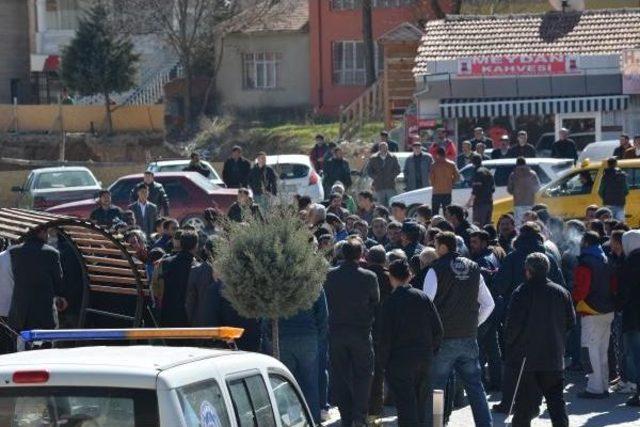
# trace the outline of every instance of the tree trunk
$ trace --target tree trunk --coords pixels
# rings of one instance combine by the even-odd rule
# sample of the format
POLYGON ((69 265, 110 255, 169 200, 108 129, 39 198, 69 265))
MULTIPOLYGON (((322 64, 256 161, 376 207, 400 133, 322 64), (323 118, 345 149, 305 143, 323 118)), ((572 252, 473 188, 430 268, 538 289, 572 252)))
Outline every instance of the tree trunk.
POLYGON ((279 331, 279 326, 278 319, 273 319, 271 320, 272 328, 272 356, 277 359, 279 360, 280 358, 279 331))
POLYGON ((375 58, 374 43, 372 23, 372 0, 362 0, 362 14, 363 32, 364 50, 365 68, 366 86, 369 87, 376 81, 375 58))
POLYGON ((192 107, 192 79, 193 81, 192 70, 190 60, 186 60, 184 66, 184 83, 185 81, 184 90, 184 115, 186 130, 190 134, 193 128, 192 107))
POLYGON ((105 100, 106 118, 106 124, 107 134, 111 135, 113 132, 113 128, 112 113, 111 109, 109 93, 107 91, 104 95, 105 100))

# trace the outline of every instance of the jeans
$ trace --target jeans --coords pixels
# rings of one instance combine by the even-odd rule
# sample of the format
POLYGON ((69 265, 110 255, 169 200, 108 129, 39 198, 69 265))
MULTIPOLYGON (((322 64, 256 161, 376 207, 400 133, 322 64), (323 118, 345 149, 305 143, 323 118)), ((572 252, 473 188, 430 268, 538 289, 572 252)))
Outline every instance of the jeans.
POLYGON ((582 347, 587 347, 590 361, 593 372, 588 375, 587 391, 596 394, 601 394, 608 390, 609 379, 608 356, 608 349, 611 331, 611 325, 614 316, 613 312, 608 314, 590 315, 582 317, 581 321, 582 329, 581 339, 582 347))
POLYGON ((450 205, 452 201, 452 194, 432 194, 432 215, 438 215, 441 207, 443 214, 446 207, 450 205))
POLYGON ((326 339, 319 341, 318 345, 319 385, 319 405, 321 410, 330 410, 329 397, 329 386, 328 365, 329 361, 328 354, 328 343, 326 339))
MULTIPOLYGON (((455 370, 456 378, 462 381, 472 410, 476 427, 491 427, 492 419, 487 402, 483 385, 481 379, 482 375, 479 360, 479 350, 476 338, 472 338, 448 338, 443 340, 440 348, 433 361, 432 372, 433 389, 445 390, 451 372, 455 370)), ((432 404, 427 406, 432 408, 432 404)))
MULTIPOLYGON (((489 388, 495 390, 501 390, 502 374, 502 368, 501 355, 498 343, 498 327, 499 319, 495 312, 478 328, 478 340, 480 351, 480 355, 481 365, 484 371, 485 361, 488 365, 489 383, 489 388)), ((485 375, 482 376, 484 380, 485 375)))
POLYGON ((397 191, 394 189, 382 189, 377 191, 376 190, 375 195, 377 200, 380 205, 387 207, 389 206, 389 200, 397 194, 397 191))
POLYGON ((612 212, 614 220, 615 219, 619 221, 625 221, 625 207, 623 206, 613 206, 609 205, 605 207, 609 208, 612 212))
POLYGON ((346 330, 347 331, 331 331, 330 340, 331 386, 341 417, 341 425, 350 427, 353 423, 360 424, 366 424, 369 396, 374 369, 374 357, 372 339, 367 332, 346 330))
POLYGON ((640 388, 640 330, 630 331, 624 333, 623 337, 626 365, 628 380, 634 383, 640 388))
POLYGON ((540 371, 530 372, 524 371, 522 377, 519 389, 517 393, 512 427, 530 427, 531 415, 538 412, 540 403, 539 393, 537 390, 541 391, 545 398, 551 422, 553 427, 568 427, 569 425, 565 402, 563 396, 563 388, 564 380, 562 372, 546 372, 540 371))
POLYGON ((291 372, 300 386, 302 392, 309 406, 309 408, 316 423, 320 423, 320 409, 319 386, 318 382, 319 376, 318 369, 319 365, 318 360, 318 339, 316 334, 311 334, 307 336, 280 336, 280 360, 291 372))

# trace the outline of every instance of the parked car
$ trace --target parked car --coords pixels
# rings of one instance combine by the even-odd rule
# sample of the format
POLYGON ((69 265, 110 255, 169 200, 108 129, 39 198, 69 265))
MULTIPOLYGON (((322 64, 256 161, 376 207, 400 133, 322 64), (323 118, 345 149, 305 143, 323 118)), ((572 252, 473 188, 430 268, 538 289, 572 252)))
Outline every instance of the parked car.
POLYGON ((61 204, 85 199, 91 197, 95 197, 101 188, 101 184, 95 177, 91 171, 85 167, 53 167, 32 170, 22 186, 14 186, 11 190, 17 194, 16 206, 20 208, 42 210, 61 204))
MULTIPOLYGON (((573 165, 573 161, 568 159, 531 158, 526 161, 538 175, 542 184, 547 183, 565 171, 570 169, 573 165)), ((496 187, 496 191, 494 195, 494 199, 500 198, 508 195, 507 186, 509 176, 514 169, 517 158, 510 159, 488 160, 483 162, 483 165, 493 173, 496 187)), ((390 203, 397 202, 402 202, 406 204, 409 209, 409 215, 412 215, 417 207, 422 204, 431 204, 432 192, 432 187, 428 187, 400 194, 390 199, 390 203)), ((472 165, 468 165, 460 170, 461 179, 454 187, 452 194, 452 204, 465 205, 469 199, 471 194, 471 180, 473 176, 474 169, 472 165)))
MULTIPOLYGON (((559 176, 542 188, 536 195, 536 203, 542 203, 548 206, 549 213, 564 219, 584 219, 586 207, 592 204, 601 205, 602 201, 598 193, 606 166, 606 161, 593 162, 586 160, 576 168, 559 176), (591 188, 583 186, 579 175, 584 172, 588 172, 593 182, 591 188)), ((618 167, 626 172, 629 191, 626 201, 626 217, 628 225, 635 228, 640 225, 640 159, 618 160, 618 167)), ((513 211, 513 201, 511 196, 495 201, 493 217, 494 221, 502 214, 513 211)))
MULTIPOLYGON (((101 426, 146 427, 235 426, 312 427, 314 423, 300 388, 290 371, 278 360, 259 353, 177 346, 151 346, 147 345, 119 346, 109 345, 27 351, 0 356, 0 426, 101 426)), ((145 335, 145 329, 129 330, 138 335, 145 335)), ((91 336, 93 330, 81 331, 83 336, 91 336)), ((67 331, 52 331, 50 335, 56 336, 67 331)), ((123 330, 110 330, 113 336, 123 330)), ((186 330, 190 335, 194 330, 186 330)))
POLYGON ((596 162, 607 159, 612 156, 614 151, 620 144, 619 140, 608 140, 606 141, 599 141, 588 145, 584 149, 579 155, 578 159, 578 163, 582 163, 583 161, 588 159, 592 162, 596 162))
POLYGON ((304 155, 277 155, 275 156, 267 156, 267 165, 271 166, 275 171, 278 178, 279 196, 283 197, 286 201, 292 201, 294 195, 309 196, 313 202, 320 202, 324 200, 324 192, 321 179, 312 166, 309 157, 304 155))
MULTIPOLYGON (((538 140, 535 146, 539 157, 550 157, 551 155, 552 146, 556 139, 554 132, 549 132, 541 135, 538 140)), ((596 137, 594 132, 584 132, 580 133, 576 133, 570 134, 569 138, 575 142, 577 150, 581 151, 594 142, 596 137)))
MULTIPOLYGON (((181 172, 189 165, 190 159, 177 159, 175 160, 161 160, 150 162, 147 167, 147 170, 155 173, 160 172, 181 172)), ((216 185, 223 187, 227 187, 213 166, 207 161, 201 159, 201 163, 210 171, 209 179, 216 185)))
MULTIPOLYGON (((198 173, 194 172, 162 172, 155 175, 155 180, 163 185, 169 198, 170 206, 170 215, 178 220, 181 225, 192 225, 197 228, 204 226, 203 215, 204 209, 215 205, 225 213, 237 198, 237 189, 228 189, 220 188, 198 173)), ((109 187, 113 203, 125 210, 131 202, 130 196, 133 188, 144 179, 141 173, 120 178, 109 187)), ((65 204, 48 209, 48 212, 73 216, 84 218, 88 218, 91 212, 96 206, 96 198, 65 204)))

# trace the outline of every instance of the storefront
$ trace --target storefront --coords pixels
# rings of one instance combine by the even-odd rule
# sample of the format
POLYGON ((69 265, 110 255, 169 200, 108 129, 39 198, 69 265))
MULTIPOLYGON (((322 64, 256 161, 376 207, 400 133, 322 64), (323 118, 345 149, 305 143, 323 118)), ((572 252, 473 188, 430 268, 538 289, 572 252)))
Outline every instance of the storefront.
POLYGON ((638 74, 640 57, 627 53, 629 49, 640 45, 640 27, 629 22, 640 22, 640 9, 621 9, 612 11, 560 12, 526 15, 504 15, 465 17, 452 17, 428 23, 414 70, 419 89, 415 96, 419 120, 440 120, 458 141, 471 138, 474 126, 482 126, 495 141, 504 133, 524 129, 529 133, 529 141, 543 151, 549 150, 562 127, 568 128, 580 148, 593 141, 617 138, 621 132, 640 133, 640 101, 638 97, 640 82, 623 84, 625 72, 629 79, 638 74))

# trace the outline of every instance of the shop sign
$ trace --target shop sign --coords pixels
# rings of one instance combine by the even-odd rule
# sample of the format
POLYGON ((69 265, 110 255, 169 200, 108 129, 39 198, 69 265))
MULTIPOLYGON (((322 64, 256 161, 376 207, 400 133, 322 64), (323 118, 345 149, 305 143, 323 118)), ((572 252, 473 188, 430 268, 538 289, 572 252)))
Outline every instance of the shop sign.
POLYGON ((533 76, 554 75, 575 74, 579 72, 577 58, 573 56, 558 54, 559 55, 541 54, 522 54, 518 55, 502 55, 482 56, 458 59, 458 77, 494 77, 517 76, 533 76))
POLYGON ((623 94, 640 94, 640 49, 629 49, 623 51, 621 54, 621 70, 622 78, 623 94))

